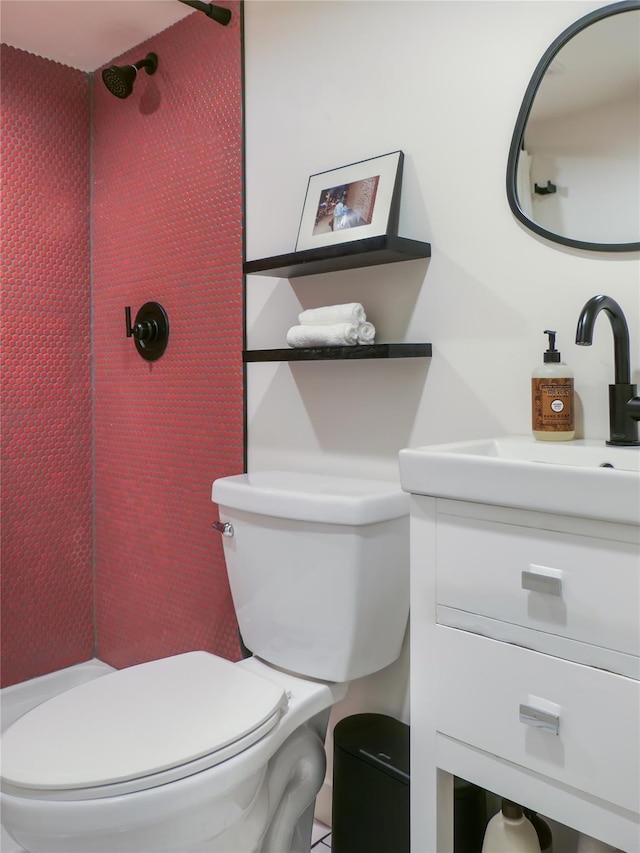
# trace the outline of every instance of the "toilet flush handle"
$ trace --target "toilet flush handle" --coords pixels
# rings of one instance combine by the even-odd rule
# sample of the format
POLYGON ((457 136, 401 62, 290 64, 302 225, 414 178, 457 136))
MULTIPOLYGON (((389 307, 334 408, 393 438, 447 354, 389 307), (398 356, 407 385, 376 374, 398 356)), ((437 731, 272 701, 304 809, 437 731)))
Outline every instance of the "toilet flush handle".
POLYGON ((234 530, 232 524, 228 522, 225 523, 217 521, 212 523, 212 527, 226 537, 234 537, 234 530))

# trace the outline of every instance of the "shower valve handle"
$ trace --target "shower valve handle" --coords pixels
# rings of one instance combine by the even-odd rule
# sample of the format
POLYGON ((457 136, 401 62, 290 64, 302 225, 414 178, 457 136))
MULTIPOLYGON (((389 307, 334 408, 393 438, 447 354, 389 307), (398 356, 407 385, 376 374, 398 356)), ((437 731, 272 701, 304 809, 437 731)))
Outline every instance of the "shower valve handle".
POLYGON ((131 315, 130 306, 125 307, 126 331, 127 337, 133 337, 137 340, 142 341, 154 341, 158 337, 159 329, 157 322, 153 319, 140 322, 136 322, 134 326, 131 325, 131 315))
POLYGON ((158 359, 163 353, 166 347, 169 334, 169 324, 167 314, 159 303, 149 301, 138 310, 133 326, 131 322, 131 310, 129 306, 125 306, 126 337, 134 338, 137 351, 145 359, 151 361, 158 359))

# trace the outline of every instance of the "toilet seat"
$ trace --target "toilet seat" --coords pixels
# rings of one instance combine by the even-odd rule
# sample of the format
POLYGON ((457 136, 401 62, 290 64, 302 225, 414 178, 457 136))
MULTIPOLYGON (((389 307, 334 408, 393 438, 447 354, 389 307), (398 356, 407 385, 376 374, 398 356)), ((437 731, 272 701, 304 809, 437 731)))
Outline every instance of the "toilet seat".
POLYGON ((197 773, 233 756, 260 740, 277 724, 287 706, 287 696, 281 685, 207 652, 192 652, 124 669, 69 690, 33 709, 11 726, 3 736, 2 790, 20 797, 62 800, 90 799, 140 791, 197 773))

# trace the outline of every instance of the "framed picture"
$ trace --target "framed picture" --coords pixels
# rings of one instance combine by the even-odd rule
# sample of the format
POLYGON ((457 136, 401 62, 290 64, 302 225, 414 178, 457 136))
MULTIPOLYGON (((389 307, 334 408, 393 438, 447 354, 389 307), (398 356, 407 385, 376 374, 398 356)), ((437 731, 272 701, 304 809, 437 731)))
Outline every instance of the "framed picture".
POLYGON ((397 235, 397 230, 402 177, 403 151, 396 151, 384 155, 313 175, 309 179, 296 246, 297 251, 343 243, 381 235, 397 235))

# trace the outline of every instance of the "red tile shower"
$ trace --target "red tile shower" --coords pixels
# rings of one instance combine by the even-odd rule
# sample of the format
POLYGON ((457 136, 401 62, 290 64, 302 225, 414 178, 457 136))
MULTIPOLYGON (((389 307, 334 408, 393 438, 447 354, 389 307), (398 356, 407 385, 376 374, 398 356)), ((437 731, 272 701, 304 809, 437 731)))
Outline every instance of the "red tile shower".
POLYGON ((224 29, 194 13, 114 62, 124 64, 154 51, 160 59, 155 75, 140 74, 129 98, 113 98, 96 71, 90 87, 85 74, 3 46, 3 100, 5 104, 5 153, 9 128, 21 123, 29 141, 10 147, 16 165, 4 190, 5 292, 4 297, 5 381, 13 394, 5 396, 3 517, 3 683, 9 684, 96 656, 117 667, 201 647, 234 660, 241 656, 219 535, 212 530, 211 482, 217 477, 240 472, 243 468, 241 78, 239 4, 232 4, 232 20, 224 29), (124 309, 158 301, 170 317, 171 332, 164 353, 157 361, 142 360, 126 335, 124 309), (59 104, 55 92, 74 90, 73 103, 59 104), (89 195, 91 199, 91 239, 89 243, 89 195), (14 216, 8 228, 7 205, 14 216))

